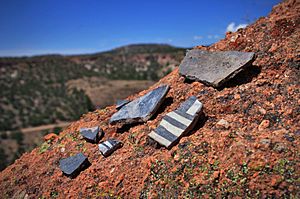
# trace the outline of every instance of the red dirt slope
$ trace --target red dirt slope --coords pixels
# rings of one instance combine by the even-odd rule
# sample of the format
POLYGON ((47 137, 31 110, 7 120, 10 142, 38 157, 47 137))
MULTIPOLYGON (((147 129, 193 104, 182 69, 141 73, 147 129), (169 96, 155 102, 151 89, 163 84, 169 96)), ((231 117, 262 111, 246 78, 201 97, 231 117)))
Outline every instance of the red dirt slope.
MULTIPOLYGON (((258 53, 254 66, 238 75, 220 91, 197 82, 184 82, 184 78, 179 76, 176 69, 148 90, 152 89, 161 84, 169 84, 171 87, 164 105, 156 116, 147 123, 118 129, 108 124, 109 117, 116 111, 114 106, 83 115, 80 120, 72 124, 60 135, 59 139, 46 143, 23 156, 0 174, 0 186, 1 198, 23 197, 44 198, 56 197, 61 198, 108 198, 113 197, 129 198, 186 197, 190 198, 209 197, 249 197, 253 198, 288 197, 300 198, 300 122, 300 96, 299 71, 300 51, 299 44, 300 6, 299 1, 290 0, 275 6, 268 17, 260 18, 257 22, 238 32, 227 34, 225 39, 209 47, 197 47, 213 51, 224 50, 252 51, 258 53), (177 108, 179 104, 192 95, 196 95, 203 104, 206 118, 190 135, 181 139, 178 145, 169 150, 157 146, 146 138, 148 133, 157 126, 163 115, 177 108), (106 133, 104 139, 113 137, 122 141, 125 145, 108 158, 104 158, 99 154, 97 146, 86 142, 80 138, 78 131, 80 127, 100 125, 106 133), (58 160, 81 151, 87 155, 92 165, 73 180, 64 176, 58 167, 58 160), (217 123, 222 119, 226 120, 228 124, 217 123)), ((129 98, 133 99, 148 92, 144 91, 129 98)))

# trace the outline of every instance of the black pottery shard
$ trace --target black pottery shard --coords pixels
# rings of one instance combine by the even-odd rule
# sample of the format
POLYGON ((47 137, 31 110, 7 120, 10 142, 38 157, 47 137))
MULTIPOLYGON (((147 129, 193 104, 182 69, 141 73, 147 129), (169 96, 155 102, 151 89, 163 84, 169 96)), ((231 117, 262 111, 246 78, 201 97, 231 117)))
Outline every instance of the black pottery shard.
POLYGON ((118 110, 124 106, 125 105, 129 103, 131 101, 127 100, 117 100, 116 105, 116 109, 118 109, 118 110))
POLYGON ((87 168, 91 165, 87 158, 84 154, 80 153, 77 154, 73 156, 59 160, 59 166, 62 171, 65 175, 70 177, 73 178, 77 176, 82 171, 87 168))
POLYGON ((136 99, 123 106, 119 111, 112 115, 111 119, 110 120, 110 124, 114 124, 119 122, 125 124, 130 124, 140 122, 145 122, 151 118, 155 112, 156 112, 168 93, 169 87, 168 85, 164 85, 157 88, 149 92, 143 96, 136 99))
POLYGON ((85 128, 80 128, 80 133, 83 137, 85 139, 89 142, 94 143, 98 143, 101 138, 104 134, 103 130, 100 127, 96 126, 97 127, 92 127, 88 128, 84 127, 85 128))
POLYGON ((227 81, 232 78, 241 71, 249 65, 251 65, 256 55, 252 52, 225 51, 213 52, 196 49, 193 49, 188 51, 185 57, 181 63, 179 67, 179 73, 187 78, 187 79, 199 81, 210 86, 216 87, 220 87, 227 81))

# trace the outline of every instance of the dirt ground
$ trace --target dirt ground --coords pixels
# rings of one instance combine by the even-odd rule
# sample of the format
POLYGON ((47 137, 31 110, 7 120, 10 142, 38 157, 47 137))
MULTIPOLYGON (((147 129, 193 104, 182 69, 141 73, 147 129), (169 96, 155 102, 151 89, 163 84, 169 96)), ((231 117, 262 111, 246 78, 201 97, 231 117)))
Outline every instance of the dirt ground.
POLYGON ((74 122, 56 139, 43 145, 24 155, 13 164, 0 173, 0 198, 145 198, 300 198, 300 103, 299 64, 300 8, 299 1, 289 0, 275 6, 268 17, 261 18, 253 24, 234 33, 227 33, 226 38, 208 47, 198 46, 199 48, 211 51, 231 50, 255 52, 257 57, 253 65, 226 84, 223 88, 215 89, 198 82, 189 82, 178 74, 178 68, 148 89, 128 98, 134 99, 163 84, 167 84, 171 87, 166 100, 155 116, 145 123, 128 126, 109 125, 108 120, 116 112, 115 105, 83 115, 80 120, 74 122), (159 123, 165 114, 175 109, 191 95, 195 95, 203 103, 205 116, 188 136, 183 137, 178 144, 169 150, 159 146, 147 136, 159 123), (88 143, 81 138, 78 132, 80 128, 98 125, 106 132, 103 139, 116 138, 124 143, 123 147, 105 159, 99 152, 97 145, 88 143), (60 159, 73 155, 83 151, 92 165, 73 179, 64 176, 58 166, 60 159), (228 125, 218 123, 221 119, 226 120, 228 125))

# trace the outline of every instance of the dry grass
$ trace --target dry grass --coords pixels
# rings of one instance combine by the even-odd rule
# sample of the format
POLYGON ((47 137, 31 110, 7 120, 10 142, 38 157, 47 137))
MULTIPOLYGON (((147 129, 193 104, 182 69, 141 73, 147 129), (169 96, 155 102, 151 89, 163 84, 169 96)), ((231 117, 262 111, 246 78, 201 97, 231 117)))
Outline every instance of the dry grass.
POLYGON ((154 81, 142 80, 109 80, 102 77, 93 77, 89 78, 85 78, 74 80, 69 81, 67 84, 68 88, 76 88, 84 90, 91 100, 94 105, 98 108, 102 108, 107 106, 112 105, 119 99, 124 99, 133 94, 139 92, 148 88, 155 83, 154 81))

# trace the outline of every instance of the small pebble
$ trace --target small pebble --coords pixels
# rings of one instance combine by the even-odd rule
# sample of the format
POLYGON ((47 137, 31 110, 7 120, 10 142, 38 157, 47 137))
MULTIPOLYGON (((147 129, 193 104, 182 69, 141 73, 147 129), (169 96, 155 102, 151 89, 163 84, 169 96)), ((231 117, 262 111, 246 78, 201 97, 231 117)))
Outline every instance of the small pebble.
POLYGON ((274 150, 279 153, 283 152, 284 150, 285 152, 285 146, 281 143, 276 143, 274 147, 273 146, 273 150, 274 150))
POLYGON ((285 134, 284 137, 287 141, 292 142, 296 139, 288 134, 285 134))
POLYGON ((224 119, 222 119, 218 121, 216 125, 220 127, 224 127, 224 128, 228 129, 230 125, 229 122, 224 119))
POLYGON ((258 128, 259 131, 261 131, 269 127, 270 123, 270 121, 268 120, 263 120, 260 124, 258 128))
POLYGON ((65 148, 64 147, 60 149, 61 154, 62 153, 65 152, 65 148))
POLYGON ((259 112, 263 115, 265 115, 267 113, 265 109, 263 108, 259 108, 259 112))
POLYGON ((269 139, 261 139, 260 142, 263 146, 263 147, 268 148, 270 146, 271 142, 271 140, 269 139))

